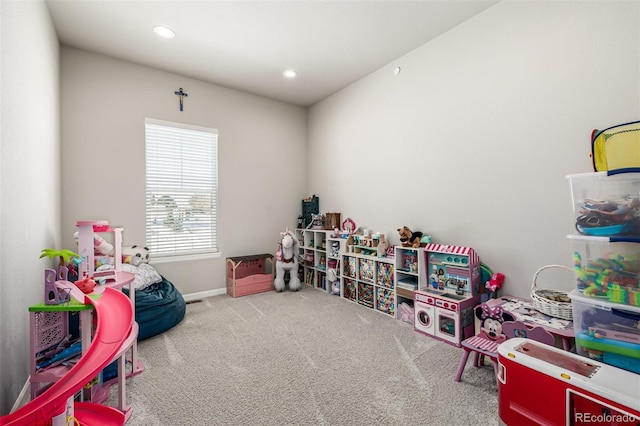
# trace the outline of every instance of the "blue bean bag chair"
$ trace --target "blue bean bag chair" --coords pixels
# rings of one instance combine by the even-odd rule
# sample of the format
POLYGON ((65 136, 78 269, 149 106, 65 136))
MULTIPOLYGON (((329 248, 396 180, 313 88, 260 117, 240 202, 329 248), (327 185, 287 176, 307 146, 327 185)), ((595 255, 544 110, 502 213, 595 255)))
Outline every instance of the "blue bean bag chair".
MULTIPOLYGON (((173 327, 182 321, 185 315, 186 309, 186 304, 184 298, 171 282, 162 276, 162 281, 151 285, 141 290, 136 290, 135 297, 135 319, 139 326, 138 341, 140 341, 157 335, 173 327)), ((125 288, 123 291, 128 295, 129 290, 125 288)))

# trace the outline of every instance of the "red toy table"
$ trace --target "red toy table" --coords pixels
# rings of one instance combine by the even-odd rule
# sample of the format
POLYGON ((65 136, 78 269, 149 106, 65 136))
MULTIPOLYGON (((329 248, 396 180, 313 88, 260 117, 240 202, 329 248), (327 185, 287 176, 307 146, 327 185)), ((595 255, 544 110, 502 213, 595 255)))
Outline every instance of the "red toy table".
POLYGON ((512 426, 543 425, 584 425, 588 424, 630 426, 640 424, 640 375, 572 353, 534 341, 520 338, 512 338, 498 346, 498 374, 499 414, 500 424, 512 426))

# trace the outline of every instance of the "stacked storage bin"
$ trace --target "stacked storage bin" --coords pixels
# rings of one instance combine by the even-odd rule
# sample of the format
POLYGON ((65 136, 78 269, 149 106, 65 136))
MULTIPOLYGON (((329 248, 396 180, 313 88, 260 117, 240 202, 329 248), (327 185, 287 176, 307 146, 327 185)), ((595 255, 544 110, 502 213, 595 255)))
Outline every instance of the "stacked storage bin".
POLYGON ((571 292, 572 306, 577 352, 584 356, 640 374, 640 175, 637 171, 628 173, 612 171, 569 175, 575 220, 576 233, 568 236, 572 244, 577 288, 571 292))

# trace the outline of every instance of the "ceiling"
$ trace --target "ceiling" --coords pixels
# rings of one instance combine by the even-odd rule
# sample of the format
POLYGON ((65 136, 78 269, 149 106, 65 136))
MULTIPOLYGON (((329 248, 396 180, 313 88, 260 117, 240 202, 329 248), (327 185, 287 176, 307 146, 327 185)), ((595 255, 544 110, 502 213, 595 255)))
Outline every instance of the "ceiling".
POLYGON ((493 5, 498 1, 464 0, 383 1, 379 0, 338 1, 334 0, 282 1, 254 1, 176 0, 170 1, 46 0, 61 44, 88 50, 159 69, 301 106, 312 105, 442 34, 493 5), (162 39, 154 34, 153 28, 158 25, 168 26, 177 34, 171 39, 162 39), (286 79, 282 73, 287 68, 293 68, 300 74, 294 79, 286 79))

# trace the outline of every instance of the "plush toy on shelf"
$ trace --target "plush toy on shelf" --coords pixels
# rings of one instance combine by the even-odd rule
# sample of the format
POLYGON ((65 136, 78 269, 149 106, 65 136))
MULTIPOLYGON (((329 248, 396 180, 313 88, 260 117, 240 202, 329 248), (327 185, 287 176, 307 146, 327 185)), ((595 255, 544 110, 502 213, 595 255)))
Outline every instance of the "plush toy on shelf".
POLYGON ((421 232, 416 232, 412 231, 409 227, 403 226, 402 228, 398 228, 397 230, 399 234, 402 247, 415 247, 413 248, 422 247, 426 247, 427 243, 431 241, 430 237, 425 235, 421 232))
POLYGON ((377 257, 385 257, 389 246, 387 242, 384 234, 380 234, 378 238, 378 243, 376 247, 377 249, 377 257))

